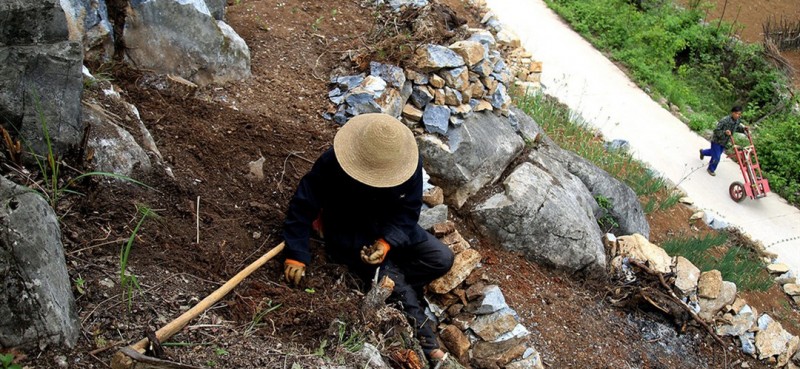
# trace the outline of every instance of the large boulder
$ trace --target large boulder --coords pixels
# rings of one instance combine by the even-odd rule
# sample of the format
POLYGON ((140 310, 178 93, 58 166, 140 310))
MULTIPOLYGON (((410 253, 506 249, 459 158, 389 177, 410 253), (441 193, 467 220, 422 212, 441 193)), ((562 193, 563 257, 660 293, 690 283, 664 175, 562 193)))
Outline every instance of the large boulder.
POLYGON ((610 207, 606 209, 619 225, 620 234, 640 234, 649 239, 650 227, 641 204, 632 188, 618 180, 602 169, 583 158, 568 150, 563 150, 561 156, 567 169, 581 180, 594 197, 601 196, 610 200, 610 207))
POLYGON ((74 298, 71 292, 58 221, 51 207, 39 196, 26 187, 18 186, 0 175, 0 282, 0 332, 0 347, 41 347, 50 344, 74 346, 79 332, 74 298))
MULTIPOLYGON (((542 144, 538 146, 538 151, 552 160, 560 162, 568 171, 579 178, 588 189, 594 197, 602 196, 610 200, 610 208, 606 209, 619 225, 620 234, 640 234, 648 239, 650 227, 642 207, 635 192, 627 185, 618 180, 602 169, 585 159, 570 151, 562 149, 555 144, 549 137, 543 136, 543 131, 535 121, 519 110, 512 109, 518 121, 517 125, 522 135, 528 140, 541 140, 542 144), (541 134, 542 138, 536 138, 541 134)), ((596 216, 602 216, 599 206, 592 205, 596 216)))
POLYGON ((0 5, 0 114, 3 126, 13 135, 21 138, 32 151, 41 154, 47 153, 49 148, 43 130, 46 125, 50 141, 50 147, 57 156, 63 155, 78 145, 82 141, 83 129, 80 118, 80 101, 83 87, 81 71, 83 60, 82 48, 79 41, 70 41, 66 15, 59 2, 55 0, 29 1, 3 1, 0 5))
POLYGON ((250 77, 250 52, 243 39, 226 23, 215 19, 206 3, 201 0, 180 1, 176 0, 139 0, 130 2, 123 35, 126 57, 137 67, 154 70, 159 72, 177 74, 200 85, 244 79, 250 77))
POLYGON ((432 178, 432 182, 443 188, 448 202, 459 208, 473 195, 486 185, 496 182, 508 165, 520 154, 524 147, 524 143, 521 137, 517 135, 507 118, 487 112, 480 112, 467 117, 461 126, 448 130, 449 143, 446 143, 434 135, 419 136, 418 141, 425 168, 432 178))
POLYGON ((475 207, 473 213, 480 228, 505 248, 523 253, 527 258, 576 272, 581 271, 590 276, 603 274, 606 262, 601 233, 592 212, 593 198, 581 181, 555 162, 533 152, 528 162, 519 165, 503 182, 503 190, 475 207))

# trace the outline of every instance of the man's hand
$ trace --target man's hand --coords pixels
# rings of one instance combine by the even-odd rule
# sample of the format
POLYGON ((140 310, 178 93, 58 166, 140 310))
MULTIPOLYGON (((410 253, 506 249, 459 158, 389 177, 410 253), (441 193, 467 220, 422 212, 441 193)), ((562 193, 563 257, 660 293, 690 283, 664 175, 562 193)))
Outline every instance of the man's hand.
POLYGON ((730 130, 726 130, 725 133, 727 136, 731 136, 731 132, 730 130))
POLYGON ((390 245, 382 238, 375 241, 374 245, 368 246, 364 246, 361 251, 361 258, 363 262, 369 264, 373 265, 382 263, 388 253, 390 249, 390 245))
POLYGON ((301 262, 291 259, 286 259, 284 265, 284 275, 287 282, 295 286, 298 286, 305 274, 305 264, 301 262))

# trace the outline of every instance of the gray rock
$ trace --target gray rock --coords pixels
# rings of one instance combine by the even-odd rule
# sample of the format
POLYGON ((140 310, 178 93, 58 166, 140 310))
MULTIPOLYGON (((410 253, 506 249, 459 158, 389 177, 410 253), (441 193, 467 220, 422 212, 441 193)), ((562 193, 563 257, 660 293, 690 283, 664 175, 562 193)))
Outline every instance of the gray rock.
POLYGON ((589 192, 579 179, 568 172, 556 162, 533 152, 528 162, 522 163, 503 181, 503 190, 475 207, 473 213, 480 229, 506 249, 523 253, 529 259, 549 264, 575 272, 582 271, 591 276, 604 275, 606 262, 604 248, 601 241, 602 235, 591 211, 594 200, 589 192))
POLYGON ((699 302, 701 309, 698 315, 703 319, 707 321, 711 321, 717 313, 724 307, 734 302, 736 295, 737 287, 733 282, 723 281, 719 294, 716 298, 711 299, 700 297, 699 302))
POLYGON ((481 77, 485 77, 490 76, 493 72, 494 66, 488 59, 484 59, 471 68, 470 70, 476 73, 481 77))
POLYGON ((487 48, 492 47, 496 44, 495 38, 491 32, 483 29, 469 29, 473 33, 466 41, 474 41, 478 42, 482 44, 487 48))
POLYGON ((403 87, 406 81, 406 77, 404 71, 400 67, 392 65, 379 63, 374 61, 370 63, 370 75, 378 77, 384 80, 387 84, 399 89, 403 87))
POLYGON ((443 204, 430 208, 425 207, 421 212, 418 222, 421 228, 426 229, 430 229, 433 225, 447 221, 448 215, 448 207, 443 204))
POLYGON ((700 275, 700 270, 689 260, 682 256, 676 256, 675 275, 675 286, 683 296, 689 295, 697 289, 698 280, 700 275))
POLYGON ((439 72, 439 75, 445 80, 445 85, 453 88, 457 90, 462 91, 466 90, 469 86, 469 80, 468 71, 466 67, 457 67, 459 68, 445 69, 439 72))
POLYGON ((429 104, 424 108, 423 121, 426 131, 432 133, 446 134, 448 129, 450 111, 447 106, 433 104, 429 104))
POLYGON ((213 18, 204 1, 152 0, 148 1, 130 1, 123 36, 126 47, 126 58, 137 67, 155 70, 159 72, 176 74, 200 85, 233 81, 250 78, 250 52, 243 39, 226 23, 213 18))
POLYGON ((61 2, 66 16, 70 31, 70 40, 77 41, 82 41, 85 58, 91 60, 108 60, 113 56, 114 50, 114 46, 113 27, 109 19, 106 2, 105 0, 67 0, 61 2))
POLYGON ((718 335, 725 336, 742 336, 753 328, 756 324, 756 318, 751 309, 750 311, 744 311, 734 316, 731 320, 730 324, 722 325, 717 326, 716 331, 718 335))
POLYGON ((23 46, 53 44, 69 40, 69 33, 66 16, 60 1, 56 0, 22 1, 7 1, 3 2, 0 14, 0 43, 1 47, 12 46, 23 46))
POLYGON ((426 72, 430 72, 445 68, 457 68, 465 65, 463 58, 452 50, 444 46, 432 44, 428 44, 417 49, 414 62, 419 69, 426 72))
POLYGON ((332 102, 337 105, 341 105, 344 101, 345 97, 344 93, 337 87, 330 91, 329 90, 328 96, 331 102, 332 102))
POLYGON ((42 131, 43 123, 39 118, 40 110, 48 129, 52 148, 56 156, 62 156, 81 142, 83 135, 83 127, 80 121, 80 101, 83 85, 82 68, 83 56, 79 37, 71 42, 66 15, 59 2, 54 0, 37 1, 5 1, 0 12, 0 114, 3 118, 0 122, 11 134, 25 141, 33 152, 44 155, 49 151, 42 131))
POLYGON ((503 294, 498 285, 490 285, 485 287, 480 298, 476 301, 470 302, 466 308, 468 312, 475 314, 488 314, 493 313, 508 307, 503 294))
POLYGON ((210 13, 215 20, 221 21, 225 21, 225 7, 228 0, 204 0, 208 8, 210 13))
POLYGON ((112 122, 108 116, 96 106, 87 106, 84 110, 84 120, 90 127, 87 145, 95 151, 92 159, 92 163, 96 171, 113 173, 130 177, 136 167, 146 173, 151 169, 151 161, 144 150, 140 146, 129 132, 112 122))
POLYGON ((496 341, 504 334, 512 331, 518 324, 517 319, 507 309, 490 314, 477 316, 474 322, 470 325, 470 329, 483 340, 490 342, 496 341))
POLYGON ((782 286, 786 284, 792 284, 796 283, 796 279, 793 270, 792 272, 791 270, 786 272, 775 278, 776 283, 777 283, 782 286))
POLYGON ((39 196, 28 188, 16 185, 0 175, 0 273, 0 302, 0 344, 4 347, 41 348, 50 344, 74 347, 80 328, 77 319, 76 309, 66 266, 58 221, 51 207, 39 196))
POLYGON ((751 355, 755 355, 756 351, 755 344, 754 345, 755 339, 755 333, 751 332, 748 332, 739 336, 741 344, 742 350, 745 354, 751 355))
POLYGON ((383 108, 376 102, 374 97, 371 92, 361 90, 348 95, 345 100, 349 106, 348 113, 352 116, 369 113, 381 113, 383 108))
POLYGON ((501 335, 494 341, 503 341, 508 340, 514 338, 522 338, 531 334, 522 324, 517 324, 511 331, 501 335))
POLYGON ((411 95, 409 99, 414 106, 419 109, 424 109, 426 105, 432 101, 434 97, 425 86, 414 86, 411 95))
POLYGON ((46 155, 48 148, 45 137, 41 134, 43 125, 47 126, 52 148, 56 156, 60 156, 77 147, 83 136, 83 126, 80 120, 80 100, 83 87, 82 65, 83 57, 79 42, 65 41, 51 44, 30 46, 12 46, 0 47, 0 114, 4 117, 2 123, 10 133, 17 133, 37 154, 46 155), (38 117, 42 113, 44 122, 38 117))
POLYGON ((346 92, 355 87, 361 84, 364 80, 366 76, 363 73, 358 75, 342 76, 338 76, 332 77, 330 83, 340 89, 341 91, 346 92))
POLYGON ((391 366, 385 363, 379 350, 373 345, 369 343, 364 343, 362 349, 357 352, 357 354, 364 362, 359 364, 357 367, 361 368, 374 369, 391 369, 391 366))
POLYGON ((505 366, 505 369, 545 369, 539 353, 534 351, 535 352, 527 356, 523 355, 524 357, 522 360, 514 361, 505 366))
POLYGON ((449 202, 459 208, 485 185, 497 181, 506 167, 524 149, 524 141, 513 131, 506 118, 496 116, 489 112, 480 112, 467 117, 462 126, 451 129, 448 134, 449 146, 434 136, 426 135, 417 139, 425 166, 429 173, 443 189, 449 202))
POLYGON ((507 92, 505 87, 503 84, 499 84, 496 89, 494 93, 490 97, 490 102, 494 109, 499 109, 508 108, 511 102, 511 99, 507 92))
POLYGON ((428 0, 377 0, 376 3, 379 4, 385 4, 391 7, 395 11, 397 11, 404 7, 420 8, 428 5, 428 0))
POLYGON ((629 142, 626 140, 620 139, 616 139, 606 143, 603 145, 605 146, 607 150, 615 151, 628 151, 628 150, 630 146, 629 142))
POLYGON ((400 91, 394 88, 388 88, 377 101, 376 101, 381 108, 381 112, 392 116, 396 118, 399 118, 403 110, 404 105, 405 101, 401 95, 400 91))

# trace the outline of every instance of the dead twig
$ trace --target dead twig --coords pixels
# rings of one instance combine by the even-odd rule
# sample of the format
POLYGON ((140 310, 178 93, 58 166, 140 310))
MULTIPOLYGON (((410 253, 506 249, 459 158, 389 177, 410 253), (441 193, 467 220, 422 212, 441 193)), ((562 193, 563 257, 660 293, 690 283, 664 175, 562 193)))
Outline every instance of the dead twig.
POLYGON ((648 267, 644 264, 635 260, 628 261, 633 265, 639 268, 648 274, 657 277, 662 287, 670 293, 666 296, 680 306, 699 324, 704 327, 711 337, 724 348, 726 345, 721 339, 705 321, 697 315, 693 309, 684 303, 681 299, 677 297, 672 289, 665 280, 663 274, 648 267))

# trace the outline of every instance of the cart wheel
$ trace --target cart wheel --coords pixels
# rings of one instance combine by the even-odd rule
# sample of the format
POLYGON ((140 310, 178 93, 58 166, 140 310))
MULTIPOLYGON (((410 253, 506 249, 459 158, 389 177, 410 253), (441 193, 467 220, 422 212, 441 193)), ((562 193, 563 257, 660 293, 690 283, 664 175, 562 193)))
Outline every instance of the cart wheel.
POLYGON ((744 186, 742 183, 737 181, 732 183, 729 188, 729 194, 732 199, 736 202, 740 202, 744 199, 745 195, 745 191, 744 186))

